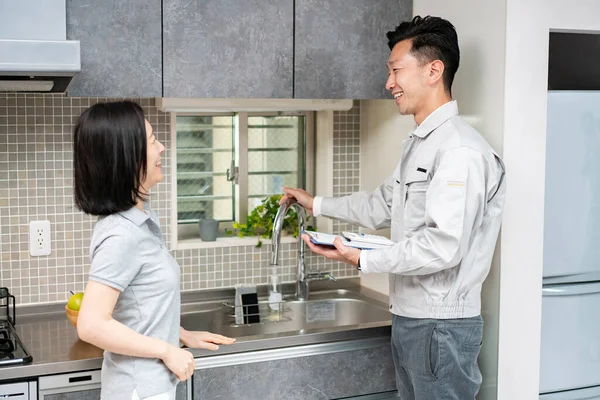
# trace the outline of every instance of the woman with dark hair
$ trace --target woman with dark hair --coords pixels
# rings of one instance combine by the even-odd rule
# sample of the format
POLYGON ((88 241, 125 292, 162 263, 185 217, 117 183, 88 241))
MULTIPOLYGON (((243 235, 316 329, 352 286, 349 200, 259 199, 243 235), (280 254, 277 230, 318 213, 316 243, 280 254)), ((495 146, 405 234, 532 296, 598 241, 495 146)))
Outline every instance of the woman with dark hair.
POLYGON ((164 245, 157 215, 147 205, 149 190, 163 179, 161 157, 165 148, 156 138, 139 105, 128 101, 95 104, 82 113, 76 125, 74 135, 74 157, 75 203, 78 208, 88 214, 99 216, 94 229, 90 247, 91 267, 84 297, 79 314, 77 328, 80 338, 105 350, 102 371, 102 399, 113 400, 149 399, 156 400, 174 400, 177 380, 184 381, 192 375, 196 364, 192 353, 179 347, 180 342, 189 348, 219 349, 216 344, 231 344, 236 340, 206 332, 189 332, 180 327, 180 267, 164 245))

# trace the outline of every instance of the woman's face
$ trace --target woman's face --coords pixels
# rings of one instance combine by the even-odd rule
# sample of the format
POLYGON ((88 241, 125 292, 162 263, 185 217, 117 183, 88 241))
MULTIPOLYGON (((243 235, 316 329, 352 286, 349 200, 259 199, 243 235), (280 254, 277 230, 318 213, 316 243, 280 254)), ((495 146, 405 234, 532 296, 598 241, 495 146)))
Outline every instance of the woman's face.
POLYGON ((163 179, 161 156, 166 148, 157 140, 154 134, 153 129, 147 120, 145 120, 145 124, 147 141, 147 166, 146 177, 142 184, 143 189, 147 192, 156 184, 163 179))

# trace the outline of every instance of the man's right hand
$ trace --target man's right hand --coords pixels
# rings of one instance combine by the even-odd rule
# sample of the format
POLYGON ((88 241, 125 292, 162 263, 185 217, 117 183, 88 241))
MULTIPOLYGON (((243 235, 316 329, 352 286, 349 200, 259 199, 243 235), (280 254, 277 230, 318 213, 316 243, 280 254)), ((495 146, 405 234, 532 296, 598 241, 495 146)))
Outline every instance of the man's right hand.
POLYGON ((279 203, 280 205, 287 201, 296 202, 300 204, 311 215, 313 211, 313 206, 314 196, 302 189, 298 189, 283 187, 284 196, 281 199, 279 203))

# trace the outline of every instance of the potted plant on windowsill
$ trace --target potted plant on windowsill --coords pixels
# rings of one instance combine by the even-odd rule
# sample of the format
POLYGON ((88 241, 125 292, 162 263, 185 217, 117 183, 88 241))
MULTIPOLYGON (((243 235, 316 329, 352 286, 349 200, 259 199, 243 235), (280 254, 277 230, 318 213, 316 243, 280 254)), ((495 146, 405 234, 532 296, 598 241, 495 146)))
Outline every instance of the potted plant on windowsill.
MULTIPOLYGON (((261 239, 272 239, 274 219, 279 209, 279 202, 283 195, 280 194, 271 196, 266 198, 250 212, 246 219, 246 223, 242 224, 235 222, 232 229, 227 229, 226 233, 231 236, 236 235, 241 238, 251 236, 259 236, 256 247, 261 248, 263 243, 261 239)), ((290 209, 284 219, 283 228, 283 232, 290 234, 294 237, 298 237, 298 216, 296 210, 290 209)), ((307 217, 307 225, 306 230, 315 230, 315 228, 308 225, 311 217, 307 217)))

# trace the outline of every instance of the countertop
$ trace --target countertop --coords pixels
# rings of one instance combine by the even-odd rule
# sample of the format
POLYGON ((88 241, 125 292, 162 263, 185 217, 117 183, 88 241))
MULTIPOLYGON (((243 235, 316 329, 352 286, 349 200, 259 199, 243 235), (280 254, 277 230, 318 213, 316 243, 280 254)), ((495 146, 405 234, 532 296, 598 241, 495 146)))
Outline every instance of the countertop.
MULTIPOLYGON (((64 303, 47 305, 17 307, 16 329, 21 340, 33 358, 33 362, 26 364, 0 367, 0 381, 62 373, 101 369, 103 354, 102 350, 79 339, 76 330, 67 320, 64 310, 64 303)), ((191 350, 196 358, 211 357, 228 354, 303 345, 388 336, 391 331, 391 313, 389 320, 375 323, 345 326, 338 326, 307 331, 285 332, 275 335, 238 337, 236 343, 230 346, 221 346, 217 352, 195 349, 191 350)), ((333 282, 316 282, 311 285, 311 290, 344 289, 366 298, 386 308, 387 297, 371 290, 361 287, 357 277, 333 282)), ((230 299, 234 297, 233 289, 214 290, 182 293, 182 307, 189 303, 230 299)), ((283 292, 289 294, 293 289, 293 285, 286 285, 283 292)), ((266 288, 259 286, 259 293, 266 292, 266 288)))

